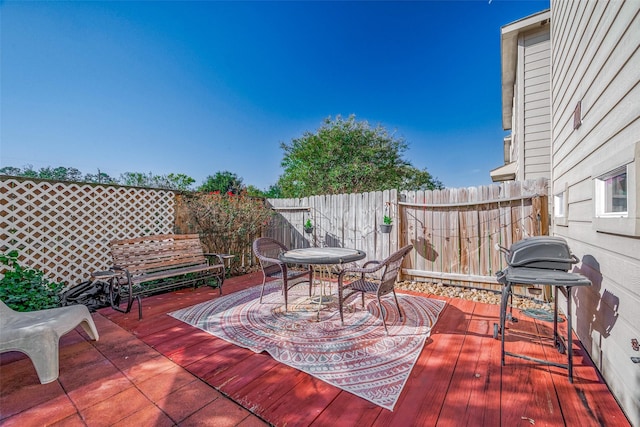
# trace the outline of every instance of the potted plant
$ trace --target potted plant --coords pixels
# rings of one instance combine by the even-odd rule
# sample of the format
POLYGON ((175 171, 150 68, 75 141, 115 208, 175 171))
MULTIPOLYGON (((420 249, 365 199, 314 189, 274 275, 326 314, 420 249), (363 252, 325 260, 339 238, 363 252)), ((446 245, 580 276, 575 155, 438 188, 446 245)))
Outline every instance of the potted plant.
POLYGON ((309 234, 313 232, 313 227, 312 223, 310 219, 307 219, 307 220, 304 225, 304 231, 309 234))
POLYGON ((390 233, 390 232, 392 228, 392 219, 388 215, 384 215, 382 224, 380 224, 380 231, 383 233, 390 233))

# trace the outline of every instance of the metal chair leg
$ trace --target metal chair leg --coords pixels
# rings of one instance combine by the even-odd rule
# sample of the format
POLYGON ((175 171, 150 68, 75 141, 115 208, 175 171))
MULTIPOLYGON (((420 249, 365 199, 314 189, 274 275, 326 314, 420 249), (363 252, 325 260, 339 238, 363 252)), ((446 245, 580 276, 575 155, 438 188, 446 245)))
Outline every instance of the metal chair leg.
POLYGON ((381 301, 380 297, 378 296, 377 298, 380 309, 382 321, 384 326, 386 335, 390 335, 389 334, 385 319, 386 318, 386 314, 381 301))
POLYGON ((393 290, 393 295, 395 300, 399 315, 400 319, 403 320, 403 316, 401 310, 395 290, 393 290))

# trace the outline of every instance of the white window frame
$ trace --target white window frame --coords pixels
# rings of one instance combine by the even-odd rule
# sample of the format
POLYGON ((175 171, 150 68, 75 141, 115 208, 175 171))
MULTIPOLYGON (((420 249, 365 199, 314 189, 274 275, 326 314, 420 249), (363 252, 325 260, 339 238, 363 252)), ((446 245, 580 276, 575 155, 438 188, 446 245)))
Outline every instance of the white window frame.
POLYGON ((555 195, 554 196, 554 216, 557 218, 561 218, 565 217, 565 205, 564 201, 565 199, 565 195, 564 191, 555 195))
POLYGON ((640 188, 640 141, 617 150, 615 154, 607 158, 593 169, 594 174, 593 183, 594 193, 593 197, 594 209, 593 227, 598 232, 609 233, 636 237, 640 236, 640 198, 638 194, 638 188, 640 188), (606 180, 622 173, 626 173, 627 190, 626 195, 627 208, 626 212, 606 212, 605 208, 606 198, 606 180))
POLYGON ((629 203, 628 181, 629 181, 628 165, 625 165, 607 173, 595 179, 595 197, 596 217, 601 218, 609 217, 612 218, 623 218, 628 217, 629 203), (616 196, 607 191, 607 180, 624 175, 627 183, 627 194, 624 195, 626 207, 625 211, 607 211, 606 206, 611 206, 614 204, 612 198, 616 196))
POLYGON ((565 182, 563 191, 555 194, 553 200, 554 222, 555 225, 564 226, 568 226, 568 184, 565 182))

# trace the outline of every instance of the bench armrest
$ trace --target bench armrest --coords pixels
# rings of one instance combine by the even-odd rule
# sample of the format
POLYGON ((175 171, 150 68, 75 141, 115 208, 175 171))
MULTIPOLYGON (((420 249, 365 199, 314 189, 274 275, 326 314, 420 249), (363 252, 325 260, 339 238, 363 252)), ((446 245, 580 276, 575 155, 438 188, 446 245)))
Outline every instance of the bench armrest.
POLYGON ((109 268, 109 269, 115 272, 120 273, 128 273, 128 270, 125 268, 119 265, 114 265, 109 268))
POLYGON ((220 264, 224 265, 224 260, 223 256, 227 254, 209 253, 203 253, 204 256, 208 258, 209 257, 216 257, 218 260, 218 264, 220 264))

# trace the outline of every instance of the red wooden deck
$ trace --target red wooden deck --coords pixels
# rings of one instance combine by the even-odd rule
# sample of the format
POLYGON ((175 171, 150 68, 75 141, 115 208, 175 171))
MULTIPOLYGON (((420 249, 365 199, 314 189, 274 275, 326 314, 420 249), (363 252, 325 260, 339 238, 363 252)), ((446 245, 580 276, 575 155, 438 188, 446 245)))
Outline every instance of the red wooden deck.
MULTIPOLYGON (((0 358, 0 422, 4 425, 41 425, 57 422, 63 425, 262 425, 266 423, 278 426, 432 426, 436 425, 535 426, 626 426, 630 424, 578 342, 574 341, 574 384, 567 382, 566 370, 508 357, 503 368, 500 363, 500 342, 492 337, 494 323, 498 321, 499 311, 497 306, 455 299, 449 299, 407 382, 394 411, 389 411, 273 360, 270 356, 242 349, 174 319, 165 313, 220 296, 214 289, 198 288, 143 299, 144 319, 138 322, 136 308, 128 315, 105 308, 94 315, 101 336, 98 342, 86 341, 86 336, 78 332, 65 336, 61 343, 61 371, 59 381, 40 386, 30 361, 9 352, 0 358)), ((566 363, 566 358, 549 345, 507 332, 507 350, 566 363)), ((511 329, 550 335, 550 324, 520 316, 520 321, 511 329)), ((260 283, 260 275, 252 274, 227 280, 224 290, 226 294, 260 283)))

